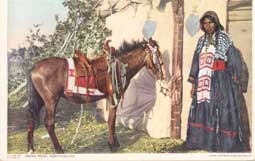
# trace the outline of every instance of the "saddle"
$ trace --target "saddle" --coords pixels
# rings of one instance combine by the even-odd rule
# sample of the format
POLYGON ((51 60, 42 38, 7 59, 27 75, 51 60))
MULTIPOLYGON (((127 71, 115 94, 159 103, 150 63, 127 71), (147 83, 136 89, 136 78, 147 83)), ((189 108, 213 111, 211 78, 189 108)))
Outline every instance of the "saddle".
POLYGON ((92 67, 90 64, 88 59, 85 54, 84 54, 79 50, 75 50, 75 52, 73 58, 75 66, 75 71, 76 77, 85 77, 92 76, 94 75, 92 67))

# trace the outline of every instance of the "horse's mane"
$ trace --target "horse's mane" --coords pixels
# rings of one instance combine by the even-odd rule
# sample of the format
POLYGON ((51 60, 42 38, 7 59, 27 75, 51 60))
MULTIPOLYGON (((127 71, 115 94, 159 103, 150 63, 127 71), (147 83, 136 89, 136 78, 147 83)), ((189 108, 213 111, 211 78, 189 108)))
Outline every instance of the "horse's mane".
MULTIPOLYGON (((124 40, 119 48, 115 51, 114 55, 118 57, 126 54, 129 53, 129 52, 134 50, 140 48, 144 49, 146 47, 146 43, 148 43, 144 40, 141 41, 137 40, 133 40, 130 42, 128 42, 124 40)), ((95 57, 90 59, 90 61, 97 61, 102 59, 106 56, 105 53, 102 52, 102 53, 95 57)), ((155 45, 159 47, 158 42, 154 40, 152 41, 156 44, 155 45)))
POLYGON ((122 45, 115 51, 115 55, 118 56, 125 54, 135 49, 142 48, 144 48, 146 43, 145 41, 138 41, 140 40, 134 41, 134 40, 130 42, 124 41, 123 41, 122 45))
MULTIPOLYGON (((134 41, 134 40, 130 42, 128 42, 124 40, 121 46, 115 51, 114 55, 118 57, 119 56, 123 55, 135 49, 142 48, 144 48, 145 47, 146 41, 142 40, 144 41, 138 41, 140 40, 134 41)), ((107 55, 103 52, 100 53, 100 54, 94 57, 88 59, 90 59, 90 61, 97 61, 103 59, 107 55)))

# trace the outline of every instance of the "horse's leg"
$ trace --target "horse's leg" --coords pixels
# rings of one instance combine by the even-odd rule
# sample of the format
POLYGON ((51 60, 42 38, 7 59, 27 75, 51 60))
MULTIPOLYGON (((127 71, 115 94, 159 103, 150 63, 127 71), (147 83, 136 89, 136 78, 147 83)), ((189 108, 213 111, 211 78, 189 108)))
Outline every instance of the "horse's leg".
POLYGON ((62 148, 59 143, 59 142, 55 133, 55 122, 56 106, 58 101, 52 101, 49 103, 45 104, 46 108, 46 113, 45 120, 44 124, 46 128, 51 139, 54 146, 54 148, 57 154, 58 153, 64 153, 63 149, 62 148))
POLYGON ((36 78, 34 78, 34 86, 36 87, 39 94, 43 100, 45 104, 45 109, 46 115, 44 123, 45 126, 51 139, 54 146, 55 151, 58 153, 63 153, 63 151, 59 143, 54 130, 55 130, 55 117, 56 107, 60 97, 60 94, 56 92, 57 91, 51 92, 54 90, 50 90, 48 86, 45 82, 46 81, 36 78))
POLYGON ((35 151, 34 146, 33 140, 35 125, 35 121, 33 120, 29 120, 27 123, 27 137, 28 143, 27 150, 28 148, 28 153, 31 153, 35 151))
POLYGON ((28 101, 27 118, 27 139, 28 143, 27 148, 28 152, 31 153, 35 151, 33 142, 33 138, 34 134, 36 120, 39 124, 40 117, 39 119, 40 113, 40 111, 44 104, 43 100, 42 99, 38 94, 32 82, 31 77, 29 77, 27 85, 28 89, 28 101))
POLYGON ((108 125, 108 143, 111 150, 112 151, 116 151, 117 149, 120 145, 118 141, 115 129, 116 119, 117 106, 112 106, 112 98, 108 99, 109 103, 110 101, 110 105, 111 107, 109 108, 108 125))
POLYGON ((28 153, 31 153, 35 151, 34 146, 33 140, 35 125, 35 120, 31 119, 29 119, 27 123, 27 137, 28 143, 27 147, 28 153))

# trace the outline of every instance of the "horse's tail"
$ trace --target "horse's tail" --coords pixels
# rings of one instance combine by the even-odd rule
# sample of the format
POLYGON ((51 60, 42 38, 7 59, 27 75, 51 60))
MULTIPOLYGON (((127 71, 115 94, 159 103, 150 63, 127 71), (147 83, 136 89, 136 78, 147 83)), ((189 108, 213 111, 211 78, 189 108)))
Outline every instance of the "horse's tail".
POLYGON ((27 108, 28 119, 35 121, 39 126, 40 118, 40 111, 44 103, 41 97, 36 90, 34 86, 32 81, 31 74, 29 74, 27 82, 28 102, 28 110, 27 108))

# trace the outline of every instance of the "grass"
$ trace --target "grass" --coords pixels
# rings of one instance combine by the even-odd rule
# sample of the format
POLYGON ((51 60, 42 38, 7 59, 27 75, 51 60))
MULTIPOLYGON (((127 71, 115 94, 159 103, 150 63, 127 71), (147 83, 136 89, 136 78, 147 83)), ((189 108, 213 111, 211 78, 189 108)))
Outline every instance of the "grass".
MULTIPOLYGON (((76 131, 77 124, 79 120, 80 112, 79 114, 80 109, 72 106, 74 105, 63 103, 61 106, 62 110, 58 112, 56 119, 56 125, 55 131, 61 145, 65 153, 81 154, 92 153, 111 153, 107 143, 108 132, 107 123, 100 121, 96 118, 95 111, 93 108, 89 107, 84 111, 82 120, 79 132, 73 144, 70 143, 76 131)), ((168 138, 164 138, 158 139, 152 138, 145 133, 141 131, 127 129, 119 125, 116 130, 119 141, 121 145, 116 153, 170 153, 174 152, 176 153, 195 152, 193 151, 188 151, 183 147, 184 141, 168 138)), ((27 134, 25 128, 25 118, 20 118, 21 120, 17 122, 17 116, 24 114, 24 110, 21 114, 17 114, 14 116, 15 118, 10 117, 9 122, 15 120, 16 126, 21 127, 15 130, 9 130, 8 135, 8 154, 27 154, 27 134)), ((41 154, 48 154, 55 153, 50 139, 46 130, 42 124, 35 130, 34 137, 34 142, 36 153, 41 154)), ((16 113, 12 111, 11 113, 16 113)))
POLYGON ((12 96, 8 98, 8 106, 11 107, 15 107, 16 109, 20 109, 21 107, 27 100, 26 92, 27 92, 26 88, 23 88, 23 89, 19 91, 19 92, 14 95, 12 95, 12 96))
MULTIPOLYGON (((75 133, 76 128, 77 124, 76 121, 71 121, 69 125, 65 128, 61 127, 56 127, 56 133, 63 148, 66 153, 110 153, 107 143, 107 134, 108 132, 106 123, 87 122, 83 122, 84 125, 81 126, 77 137, 73 144, 71 146, 71 141, 75 133)), ((182 147, 183 141, 181 140, 176 140, 168 138, 159 139, 155 139, 151 138, 146 134, 142 132, 130 130, 119 126, 117 129, 117 135, 121 144, 120 149, 116 152, 123 153, 151 153, 180 152, 184 152, 182 147)), ((27 153, 26 148, 26 131, 20 131, 22 132, 10 133, 8 137, 8 152, 12 154, 20 154, 27 153)), ((35 142, 36 153, 54 153, 53 147, 49 138, 47 132, 44 127, 39 127, 35 132, 34 138, 35 142)))

